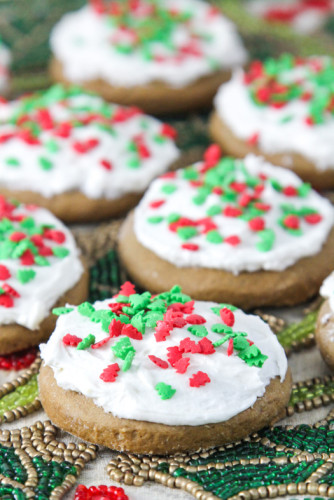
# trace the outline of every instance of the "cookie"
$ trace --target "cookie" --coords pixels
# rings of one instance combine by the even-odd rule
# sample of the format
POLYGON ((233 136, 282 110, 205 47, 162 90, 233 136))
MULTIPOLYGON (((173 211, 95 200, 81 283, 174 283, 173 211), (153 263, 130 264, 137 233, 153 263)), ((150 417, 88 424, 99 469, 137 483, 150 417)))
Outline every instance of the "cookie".
POLYGON ((107 103, 97 96, 83 92, 77 88, 66 89, 57 84, 47 90, 24 97, 16 101, 0 103, 0 193, 13 196, 24 203, 35 203, 45 207, 66 222, 96 221, 123 213, 136 204, 153 178, 168 170, 180 154, 174 142, 176 132, 171 126, 146 115, 136 108, 127 108, 107 103))
POLYGON ((46 413, 57 426, 89 441, 118 450, 144 454, 163 454, 189 451, 216 446, 242 438, 266 425, 270 425, 283 416, 290 396, 291 380, 284 351, 268 325, 260 317, 247 315, 232 305, 194 301, 176 285, 169 291, 153 297, 149 292, 138 294, 130 283, 126 283, 113 299, 67 308, 59 318, 55 330, 47 344, 41 345, 41 355, 44 363, 39 376, 40 397, 46 413))
POLYGON ((320 294, 325 300, 319 311, 315 334, 315 339, 324 360, 332 370, 334 367, 334 271, 325 280, 320 290, 320 294))
POLYGON ((9 82, 10 78, 9 71, 10 59, 11 59, 9 50, 3 42, 0 36, 0 102, 2 96, 8 92, 9 88, 9 82))
POLYGON ((247 54, 232 22, 224 17, 217 9, 200 0, 147 0, 114 2, 110 5, 102 0, 92 2, 78 11, 65 15, 53 29, 50 40, 53 56, 51 67, 52 78, 57 82, 77 84, 102 95, 105 99, 125 105, 136 105, 150 113, 166 113, 192 110, 210 106, 214 95, 220 84, 231 77, 231 69, 245 63, 247 54))
POLYGON ((258 61, 253 62, 247 72, 239 71, 234 74, 231 81, 221 86, 215 98, 215 110, 210 123, 211 137, 219 143, 227 154, 242 157, 249 153, 261 154, 270 162, 293 170, 304 180, 311 183, 316 189, 330 189, 334 187, 334 144, 332 140, 334 132, 334 91, 330 84, 334 68, 333 60, 328 57, 312 57, 305 59, 297 58, 286 54, 277 59, 269 59, 263 63, 258 61))
POLYGON ((25 205, 8 201, 0 197, 0 349, 1 355, 21 350, 47 340, 55 325, 55 317, 49 313, 53 306, 63 306, 68 302, 77 304, 86 299, 88 292, 88 275, 80 259, 79 251, 69 230, 47 210, 31 205, 25 205))
POLYGON ((183 170, 167 174, 154 181, 133 213, 127 217, 120 231, 118 244, 121 261, 132 279, 140 286, 155 293, 159 293, 170 286, 170 282, 179 283, 185 292, 200 300, 211 300, 219 302, 231 302, 243 308, 292 305, 302 302, 317 293, 323 280, 333 268, 334 232, 332 228, 334 220, 332 205, 299 179, 293 172, 267 163, 263 158, 250 155, 241 161, 230 157, 220 158, 220 150, 213 144, 204 155, 204 160, 183 170))

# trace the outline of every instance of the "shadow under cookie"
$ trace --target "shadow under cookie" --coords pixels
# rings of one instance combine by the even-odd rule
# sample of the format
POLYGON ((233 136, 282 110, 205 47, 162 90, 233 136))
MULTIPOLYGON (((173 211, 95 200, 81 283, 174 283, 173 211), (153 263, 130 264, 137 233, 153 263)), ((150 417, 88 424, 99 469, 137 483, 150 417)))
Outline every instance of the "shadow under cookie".
MULTIPOLYGON (((58 317, 54 315, 50 311, 49 315, 41 322, 38 329, 32 330, 18 324, 0 325, 0 355, 8 354, 38 345, 42 342, 47 340, 53 331, 58 317)), ((69 290, 59 298, 53 307, 61 307, 68 303, 76 305, 84 301, 88 297, 89 275, 86 267, 79 281, 69 290)))
POLYGON ((297 263, 282 271, 268 271, 242 272, 237 275, 224 270, 194 267, 178 267, 158 256, 140 243, 137 239, 133 229, 134 217, 133 211, 127 217, 120 230, 118 244, 120 259, 131 278, 141 287, 153 293, 160 293, 177 284, 182 287, 183 292, 198 300, 231 303, 245 309, 267 306, 279 307, 284 306, 291 306, 305 301, 317 293, 323 280, 332 271, 334 262, 334 228, 331 232, 326 242, 319 253, 313 256, 300 259, 297 263))
POLYGON ((224 154, 234 156, 238 158, 244 158, 247 154, 252 153, 263 157, 271 163, 275 165, 284 167, 294 171, 299 177, 305 181, 310 182, 314 188, 321 190, 326 190, 334 188, 334 163, 331 169, 322 170, 318 169, 313 163, 300 154, 287 151, 283 153, 269 154, 264 152, 255 145, 250 145, 245 141, 235 136, 229 127, 222 120, 215 111, 211 116, 209 126, 211 138, 222 147, 224 154))
POLYGON ((57 384, 51 367, 43 365, 39 377, 39 387, 42 404, 47 414, 57 426, 87 441, 106 446, 113 449, 140 454, 170 454, 180 452, 190 451, 217 446, 241 439, 265 426, 273 424, 285 416, 285 408, 289 401, 292 383, 290 370, 282 383, 278 377, 271 380, 263 396, 257 399, 253 406, 224 422, 197 426, 177 425, 168 425, 156 423, 118 418, 95 405, 92 399, 73 391, 60 388, 57 384))

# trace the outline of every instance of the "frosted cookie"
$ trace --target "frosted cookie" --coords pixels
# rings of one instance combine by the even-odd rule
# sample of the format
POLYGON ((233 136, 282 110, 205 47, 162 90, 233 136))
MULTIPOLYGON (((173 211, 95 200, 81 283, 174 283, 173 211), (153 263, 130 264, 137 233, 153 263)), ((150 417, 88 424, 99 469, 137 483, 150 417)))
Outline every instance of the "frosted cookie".
POLYGON ((37 345, 48 338, 55 325, 55 317, 49 312, 54 305, 62 306, 69 301, 76 304, 86 299, 88 290, 88 277, 80 260, 79 251, 69 230, 47 210, 31 205, 25 205, 8 201, 0 196, 0 354, 6 354, 37 345))
POLYGON ((119 251, 121 259, 129 274, 137 284, 157 294, 176 282, 180 284, 185 292, 200 300, 212 300, 222 302, 231 302, 241 307, 293 305, 302 302, 316 293, 333 266, 334 234, 333 226, 334 214, 332 205, 299 179, 293 172, 267 163, 263 158, 250 155, 243 160, 237 160, 230 157, 220 158, 219 146, 213 145, 205 152, 204 160, 181 171, 166 174, 153 182, 134 212, 128 216, 121 229, 119 237, 119 251))
POLYGON ((47 208, 60 218, 68 222, 98 220, 123 213, 136 204, 153 178, 165 172, 178 157, 179 153, 174 141, 176 133, 172 127, 144 114, 140 110, 107 103, 97 96, 72 88, 66 90, 59 84, 45 91, 24 97, 16 101, 0 103, 0 192, 26 203, 36 203, 47 208))
POLYGON ((307 59, 296 58, 286 54, 277 59, 269 59, 264 63, 254 61, 247 72, 239 71, 234 74, 230 82, 221 86, 215 99, 215 111, 210 124, 211 134, 215 141, 219 143, 227 154, 243 157, 250 152, 260 154, 276 165, 282 165, 293 170, 303 179, 312 183, 314 187, 321 189, 330 189, 334 187, 334 143, 332 139, 334 134, 334 91, 332 83, 334 76, 334 61, 327 57, 311 57, 307 59))
POLYGON ((54 80, 63 83, 75 83, 102 95, 105 99, 127 105, 135 105, 151 113, 165 113, 190 110, 210 106, 214 95, 220 84, 230 78, 231 69, 245 63, 247 56, 234 24, 220 13, 218 9, 200 0, 127 0, 109 3, 102 0, 97 0, 77 11, 64 16, 52 31, 50 41, 54 58, 51 65, 51 73, 54 80))
POLYGON ((39 379, 40 396, 45 411, 56 425, 84 439, 118 450, 144 454, 148 453, 163 454, 207 448, 240 439, 283 416, 291 391, 291 379, 284 351, 268 325, 259 317, 248 315, 231 305, 194 301, 176 285, 169 291, 153 297, 148 291, 139 295, 128 281, 121 288, 120 293, 111 299, 92 304, 84 303, 77 307, 68 306, 55 312, 60 313, 55 330, 47 344, 41 345, 41 355, 44 362, 39 379))
POLYGON ((319 312, 315 334, 316 342, 325 361, 331 369, 334 369, 334 272, 332 272, 325 280, 321 287, 320 292, 321 296, 326 300, 321 307, 319 312))
POLYGON ((252 14, 269 22, 286 24, 292 27, 296 32, 307 35, 313 34, 322 28, 326 23, 329 17, 334 14, 334 4, 333 0, 249 0, 246 5, 247 10, 252 14))
POLYGON ((9 74, 10 56, 10 52, 9 50, 3 42, 0 36, 0 101, 2 95, 7 94, 9 87, 9 74))

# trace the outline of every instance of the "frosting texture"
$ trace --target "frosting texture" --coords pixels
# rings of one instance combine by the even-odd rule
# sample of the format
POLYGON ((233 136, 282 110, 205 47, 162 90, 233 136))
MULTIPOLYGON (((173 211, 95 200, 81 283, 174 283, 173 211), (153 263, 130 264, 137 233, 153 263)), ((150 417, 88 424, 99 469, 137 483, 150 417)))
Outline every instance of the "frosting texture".
POLYGON ((0 185, 13 190, 30 190, 49 197, 74 190, 80 191, 89 198, 117 199, 128 193, 139 193, 144 191, 154 177, 165 172, 178 157, 179 152, 174 142, 176 132, 172 127, 144 114, 136 108, 129 108, 107 103, 97 96, 83 93, 78 89, 66 89, 57 84, 44 92, 40 92, 12 102, 0 103, 0 185))
POLYGON ((136 1, 126 0, 104 5, 104 2, 92 2, 91 5, 64 16, 51 33, 50 44, 55 57, 62 63, 65 76, 72 82, 79 83, 96 79, 102 79, 115 86, 130 87, 156 81, 163 81, 174 87, 182 87, 204 76, 222 69, 228 69, 245 63, 247 55, 233 23, 227 19, 215 8, 200 0, 143 0, 136 1))
POLYGON ((225 421, 253 405, 258 397, 263 396, 267 386, 274 377, 284 380, 287 368, 287 362, 284 351, 266 323, 256 316, 248 315, 230 305, 193 301, 176 286, 171 291, 152 297, 150 293, 136 294, 131 284, 125 282, 119 295, 110 300, 55 310, 59 315, 55 330, 47 344, 41 345, 41 354, 45 364, 52 368, 58 385, 66 390, 73 390, 93 399, 94 403, 117 417, 176 425, 199 425, 225 421))
POLYGON ((218 115, 237 137, 252 145, 256 145, 266 154, 284 153, 298 153, 310 161, 320 170, 333 169, 334 165, 333 159, 334 151, 334 91, 331 83, 334 73, 334 65, 332 59, 325 57, 313 57, 306 59, 301 59, 285 54, 276 60, 270 59, 263 63, 256 61, 252 63, 248 72, 236 71, 230 82, 221 86, 215 98, 215 107, 218 115))
POLYGON ((204 155, 204 161, 177 172, 167 174, 154 181, 135 210, 134 231, 139 242, 162 258, 179 267, 201 267, 221 269, 237 274, 243 271, 271 270, 282 271, 304 257, 314 255, 320 251, 333 225, 334 214, 332 205, 304 183, 292 172, 265 162, 262 158, 250 155, 241 161, 226 157, 221 159, 219 147, 212 145, 204 155))
POLYGON ((50 309, 63 294, 77 283, 83 272, 83 267, 79 258, 79 251, 69 230, 56 218, 48 211, 31 205, 13 204, 0 197, 0 325, 18 324, 31 329, 37 328, 42 320, 50 314, 50 309))
POLYGON ((320 295, 326 299, 330 300, 329 301, 330 306, 334 314, 334 272, 332 272, 324 281, 320 289, 320 295))

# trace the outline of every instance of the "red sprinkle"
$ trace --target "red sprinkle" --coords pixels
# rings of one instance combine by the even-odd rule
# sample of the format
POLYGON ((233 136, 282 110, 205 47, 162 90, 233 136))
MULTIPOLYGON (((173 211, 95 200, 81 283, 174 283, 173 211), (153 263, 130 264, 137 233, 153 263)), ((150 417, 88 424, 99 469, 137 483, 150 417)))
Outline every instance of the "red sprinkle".
POLYGON ((5 280, 10 278, 11 276, 11 274, 6 266, 2 265, 0 265, 0 280, 5 280))
POLYGON ((121 322, 115 319, 112 319, 111 323, 109 325, 109 336, 112 337, 117 337, 121 335, 123 328, 124 324, 121 322))
POLYGON ((187 323, 196 325, 197 324, 202 324, 206 323, 206 319, 202 316, 197 314, 191 314, 185 318, 187 323))
POLYGON ((125 281, 121 286, 119 294, 122 295, 127 296, 127 297, 135 293, 136 293, 135 286, 129 281, 125 281))
POLYGON ((182 352, 189 353, 189 352, 194 353, 200 353, 201 351, 201 349, 199 345, 193 340, 191 340, 188 336, 180 341, 179 348, 182 352))
POLYGON ((259 217, 256 217, 252 219, 247 223, 252 231, 262 231, 265 227, 265 222, 263 218, 259 217))
POLYGON ((179 347, 175 346, 171 346, 173 347, 168 347, 167 350, 168 351, 167 356, 169 362, 174 368, 175 363, 181 359, 182 357, 182 351, 179 350, 179 347))
POLYGON ((91 345, 90 347, 93 349, 97 349, 101 347, 107 343, 109 340, 110 342, 111 337, 109 337, 111 336, 107 337, 96 343, 91 345))
POLYGON ((259 134, 260 133, 256 132, 247 139, 247 141, 246 141, 249 146, 256 146, 258 144, 259 138, 259 134))
POLYGON ((186 372, 190 362, 190 358, 181 358, 175 363, 174 364, 174 368, 175 368, 177 373, 182 374, 183 374, 186 372))
POLYGON ((195 251, 199 250, 199 245, 191 243, 185 243, 181 245, 181 248, 191 251, 195 251))
POLYGON ((300 225, 300 222, 298 216, 294 215, 289 215, 285 217, 283 222, 285 227, 292 229, 299 229, 300 225))
POLYGON ((137 340, 142 340, 142 335, 133 325, 129 324, 125 324, 123 327, 122 332, 122 334, 127 336, 132 339, 137 340))
POLYGON ((175 139, 177 136, 177 132, 173 127, 168 124, 165 123, 161 125, 160 134, 165 137, 172 139, 175 139))
POLYGON ((240 196, 239 201, 239 206, 243 207, 247 207, 252 200, 253 200, 253 196, 247 193, 244 193, 240 196))
POLYGON ((227 355, 230 356, 233 354, 233 340, 231 337, 229 340, 227 351, 227 355))
POLYGON ((75 335, 67 334, 63 337, 63 339, 62 340, 64 344, 70 346, 77 347, 78 345, 82 340, 83 339, 75 335))
POLYGON ((35 261, 33 253, 32 254, 31 250, 27 249, 22 255, 20 259, 20 261, 21 265, 28 266, 32 265, 35 261))
POLYGON ((316 214, 316 213, 314 214, 310 214, 305 216, 304 218, 307 223, 312 225, 317 224, 322 220, 322 216, 320 214, 316 214))
POLYGON ((169 368, 168 367, 168 363, 160 358, 153 355, 149 355, 148 358, 156 365, 160 368, 165 369, 169 368))
POLYGON ((199 371, 193 375, 189 380, 189 385, 192 387, 199 387, 208 383, 212 381, 210 379, 209 377, 205 372, 199 371))
POLYGON ((7 307, 5 308, 9 308, 13 307, 14 303, 12 297, 8 296, 10 295, 3 294, 1 295, 0 296, 0 306, 7 307))
POLYGON ((212 354, 215 352, 215 349, 212 343, 207 337, 203 337, 198 343, 198 345, 200 348, 200 353, 203 354, 207 355, 212 354))
POLYGON ((5 292, 14 297, 19 298, 20 296, 20 294, 12 287, 9 284, 5 283, 2 286, 2 288, 5 292))
POLYGON ((237 217, 241 215, 242 215, 242 210, 238 208, 231 205, 228 205, 224 207, 223 211, 223 215, 227 217, 237 217))
POLYGON ((114 382, 116 379, 118 375, 118 371, 120 370, 118 363, 115 363, 108 366, 108 367, 104 369, 100 376, 100 380, 101 379, 105 382, 114 382))
POLYGON ((104 169, 109 171, 113 169, 112 164, 109 160, 105 159, 101 159, 100 162, 101 165, 104 169))
POLYGON ((220 316, 222 320, 227 326, 231 327, 234 325, 235 319, 234 313, 229 309, 225 307, 220 310, 220 316))
POLYGON ((181 312, 185 314, 190 314, 193 312, 194 308, 194 300, 193 300, 183 304, 179 302, 172 304, 168 307, 168 310, 172 310, 177 312, 181 312))
POLYGON ((293 186, 289 185, 290 186, 286 186, 283 190, 283 194, 290 197, 297 196, 298 194, 298 193, 297 189, 293 186))
POLYGON ((240 238, 239 237, 235 235, 230 235, 232 236, 227 237, 224 239, 224 243, 226 243, 232 246, 238 246, 241 242, 240 238))
POLYGON ((149 208, 154 208, 152 209, 158 208, 164 204, 166 200, 160 199, 162 200, 157 200, 150 202, 149 206, 151 207, 149 208))
POLYGON ((170 324, 166 322, 162 321, 158 321, 157 324, 154 335, 157 342, 165 341, 166 337, 170 336, 170 332, 173 328, 174 327, 170 324))
POLYGON ((217 164, 221 157, 221 150, 218 144, 211 144, 206 150, 203 155, 203 156, 206 166, 211 167, 215 166, 217 164))
POLYGON ((66 238, 64 233, 62 231, 51 229, 45 229, 43 235, 46 238, 56 242, 57 243, 61 244, 65 242, 66 238))
POLYGON ((18 242, 26 238, 26 237, 25 233, 18 231, 13 233, 12 233, 9 238, 10 240, 14 242, 18 242))

